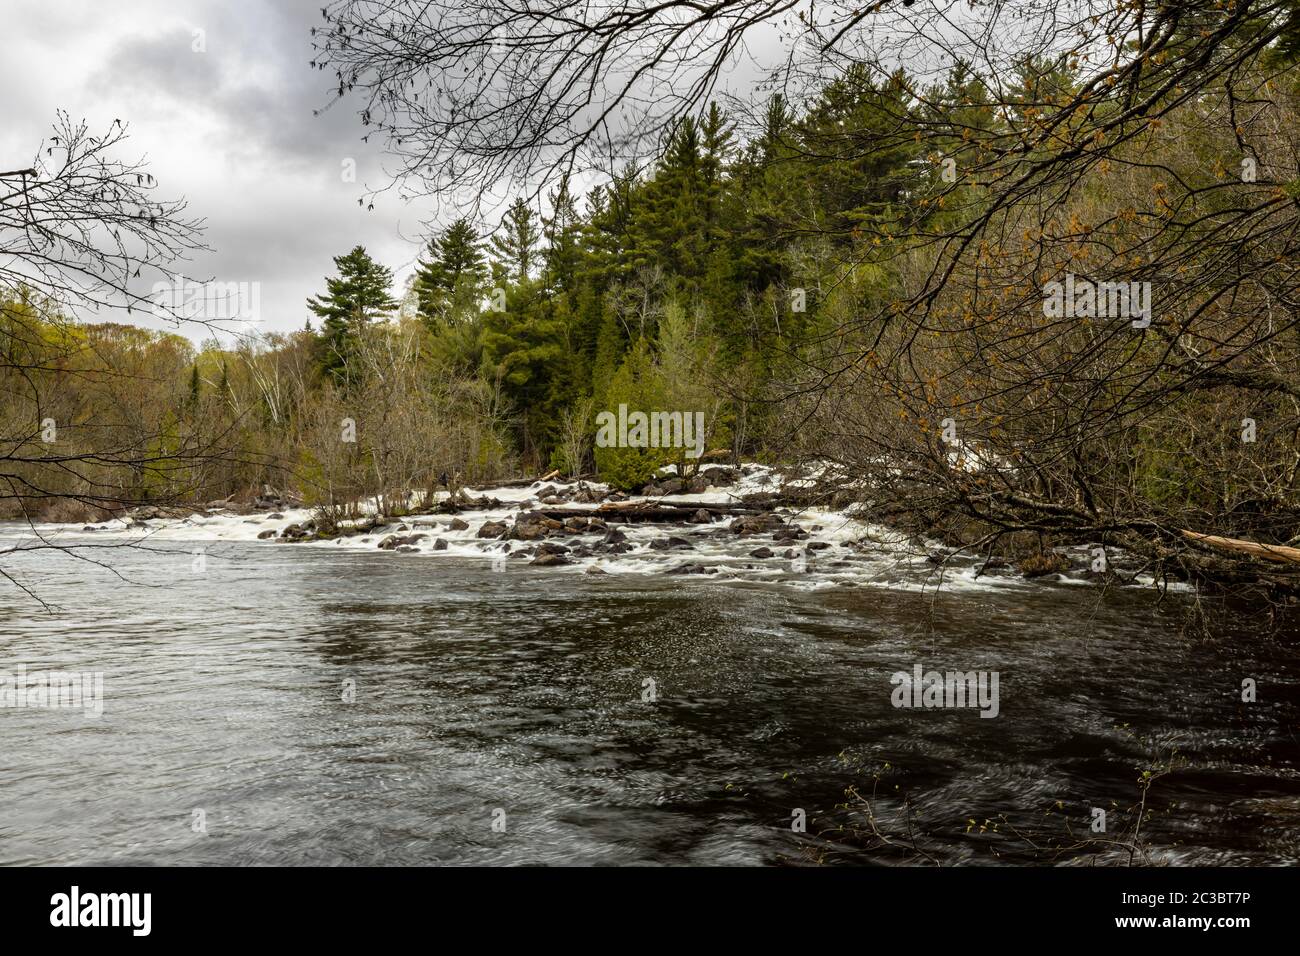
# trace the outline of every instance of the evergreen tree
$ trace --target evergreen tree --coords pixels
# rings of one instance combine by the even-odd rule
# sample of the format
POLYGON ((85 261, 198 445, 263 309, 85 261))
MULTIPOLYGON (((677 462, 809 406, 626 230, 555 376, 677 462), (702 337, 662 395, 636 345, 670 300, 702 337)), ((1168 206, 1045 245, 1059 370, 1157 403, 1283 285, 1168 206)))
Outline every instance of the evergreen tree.
POLYGON ((884 226, 905 214, 905 192, 915 184, 911 161, 918 158, 919 147, 898 133, 912 98, 906 75, 900 71, 879 83, 865 66, 856 65, 826 87, 807 115, 797 125, 798 142, 809 159, 790 186, 798 188, 798 209, 815 210, 824 231, 842 245, 863 240, 863 225, 884 226), (893 148, 864 148, 873 144, 897 142, 893 148))
POLYGON ((523 198, 518 198, 507 211, 497 235, 492 236, 491 247, 498 265, 513 281, 522 283, 527 280, 535 263, 536 249, 541 237, 532 210, 523 198))
POLYGON ((487 277, 485 258, 469 219, 461 218, 452 223, 441 236, 430 240, 424 258, 418 262, 413 287, 416 293, 418 315, 427 322, 448 321, 477 302, 487 277))
POLYGON ((567 175, 561 179, 559 187, 547 196, 552 210, 549 217, 543 217, 543 237, 546 243, 544 254, 547 287, 554 290, 571 291, 575 286, 580 258, 582 253, 581 243, 582 237, 580 216, 569 188, 569 179, 567 175))
POLYGON ((322 319, 320 369, 337 382, 346 382, 348 365, 353 354, 358 336, 367 323, 391 312, 398 304, 391 296, 392 273, 389 269, 375 262, 362 246, 358 246, 345 255, 333 258, 339 275, 326 280, 327 294, 308 299, 308 308, 322 319))
POLYGON ((699 126, 689 115, 678 124, 669 139, 662 158, 656 167, 654 179, 645 185, 634 219, 631 254, 633 263, 638 265, 659 264, 671 275, 689 279, 697 277, 702 272, 700 254, 704 247, 706 222, 702 204, 704 188, 699 126))
MULTIPOLYGON (((651 348, 645 339, 638 339, 632 346, 606 389, 603 404, 597 410, 616 417, 620 403, 627 406, 627 411, 648 413, 665 408, 665 389, 661 374, 655 365, 651 348)), ((620 490, 632 490, 644 485, 670 458, 670 450, 651 447, 598 446, 593 451, 601 478, 620 490)))

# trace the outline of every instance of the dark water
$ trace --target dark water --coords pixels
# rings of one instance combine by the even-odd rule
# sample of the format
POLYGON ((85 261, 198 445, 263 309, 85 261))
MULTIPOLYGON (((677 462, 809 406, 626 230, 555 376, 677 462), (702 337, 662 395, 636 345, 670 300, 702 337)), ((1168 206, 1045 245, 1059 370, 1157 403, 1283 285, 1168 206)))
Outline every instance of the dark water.
POLYGON ((23 556, 27 580, 60 609, 48 615, 10 589, 0 591, 0 665, 104 671, 105 713, 96 720, 70 710, 0 708, 0 864, 645 864, 1127 862, 1294 864, 1300 856, 1300 777, 1297 773, 1300 670, 1294 641, 1250 632, 1206 636, 1187 628, 1183 603, 1071 586, 937 596, 862 587, 820 591, 658 576, 589 576, 406 556, 228 544, 211 550, 205 574, 190 573, 189 558, 113 549, 112 562, 131 582, 56 553, 23 556), (894 709, 890 674, 923 667, 999 672, 1000 716, 982 720, 975 710, 894 709), (1174 768, 1151 784, 1139 837, 1132 836, 1141 772, 1169 763, 1174 768), (1090 833, 1091 807, 1108 810, 1106 834, 1090 833), (1240 702, 1245 677, 1259 682, 1258 702, 1240 702), (791 829, 796 807, 807 814, 806 833, 791 829), (875 820, 845 788, 872 798, 875 820), (654 680, 659 699, 642 701, 645 679, 654 680), (492 830, 495 810, 505 810, 505 833, 492 830), (355 681, 355 700, 342 701, 344 681, 355 681), (207 833, 194 831, 195 810, 203 810, 207 833))

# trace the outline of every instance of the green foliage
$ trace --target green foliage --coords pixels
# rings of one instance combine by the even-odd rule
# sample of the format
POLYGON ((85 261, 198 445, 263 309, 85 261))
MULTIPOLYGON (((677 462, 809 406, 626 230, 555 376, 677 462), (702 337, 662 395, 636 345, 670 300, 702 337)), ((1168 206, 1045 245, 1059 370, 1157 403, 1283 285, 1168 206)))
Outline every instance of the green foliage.
POLYGON ((500 272, 516 282, 522 283, 528 280, 536 261, 536 248, 540 240, 540 235, 534 212, 523 198, 518 198, 509 208, 496 235, 492 236, 490 245, 495 258, 494 264, 500 272))
POLYGON ((469 314, 476 308, 487 278, 486 260, 472 226, 467 219, 461 218, 452 223, 441 236, 428 242, 425 257, 418 262, 413 287, 417 300, 417 311, 421 318, 432 327, 456 321, 469 314))
MULTIPOLYGON (((662 376, 654 362, 649 343, 640 338, 632 347, 610 382, 600 411, 617 418, 620 405, 626 405, 628 413, 636 411, 648 412, 665 408, 666 389, 662 376)), ((669 453, 666 449, 627 447, 598 447, 594 453, 599 475, 612 486, 624 490, 639 488, 652 478, 657 470, 669 461, 669 453)))
POLYGON ((327 376, 340 383, 354 379, 357 374, 349 368, 353 363, 357 339, 366 324, 387 314, 397 307, 397 303, 391 296, 392 270, 375 262, 361 245, 346 254, 333 259, 339 275, 326 279, 327 291, 324 295, 310 298, 307 303, 310 310, 323 320, 321 334, 320 368, 327 376))
MULTIPOLYGON (((899 191, 914 181, 915 148, 853 160, 857 140, 890 128, 911 97, 904 74, 876 83, 865 70, 851 70, 799 115, 778 95, 769 101, 761 134, 751 143, 738 146, 732 122, 717 104, 678 123, 666 136, 659 161, 649 170, 623 169, 580 201, 566 177, 549 189, 540 215, 522 198, 514 200, 488 244, 494 290, 487 289, 474 229, 462 219, 431 241, 413 282, 420 315, 429 327, 427 348, 436 367, 474 373, 500 397, 515 449, 538 470, 552 464, 573 468, 560 449, 575 405, 590 396, 601 410, 619 406, 706 414, 709 448, 728 447, 739 411, 718 386, 736 373, 757 391, 791 367, 831 322, 828 303, 817 299, 827 265, 826 248, 798 238, 810 223, 843 244, 853 242, 864 223, 885 223, 900 216, 899 191), (794 287, 814 291, 805 308, 794 305, 794 287)), ((690 468, 680 450, 597 449, 599 476, 627 488, 643 482, 666 461, 690 468)), ((980 92, 968 77, 955 76, 951 95, 977 101, 980 92)), ((755 436, 761 413, 757 406, 745 409, 746 436, 755 436)), ((871 286, 890 277, 880 269, 871 286)))

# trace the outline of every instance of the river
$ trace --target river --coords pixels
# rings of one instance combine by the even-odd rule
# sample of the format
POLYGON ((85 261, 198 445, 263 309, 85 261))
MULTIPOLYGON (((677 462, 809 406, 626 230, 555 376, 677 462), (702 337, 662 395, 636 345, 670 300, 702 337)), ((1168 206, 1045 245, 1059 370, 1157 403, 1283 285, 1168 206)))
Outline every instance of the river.
POLYGON ((1296 728, 1300 678, 1294 639, 1216 625, 1209 634, 1189 624, 1188 597, 1051 582, 950 592, 901 587, 792 587, 784 583, 643 574, 591 575, 449 557, 233 542, 210 548, 200 573, 183 547, 89 549, 81 559, 48 549, 19 555, 24 580, 51 609, 6 586, 0 593, 0 667, 103 672, 103 715, 33 706, 0 708, 0 864, 646 864, 1151 863, 1276 864, 1300 861, 1300 782, 1296 728), (972 708, 896 708, 890 676, 916 667, 998 673, 998 716, 988 719, 972 708), (1171 765, 1146 791, 1147 818, 1132 838, 1142 773, 1171 765), (1245 678, 1257 682, 1257 701, 1241 701, 1245 678), (1106 832, 1093 832, 1096 808, 1107 811, 1106 832))

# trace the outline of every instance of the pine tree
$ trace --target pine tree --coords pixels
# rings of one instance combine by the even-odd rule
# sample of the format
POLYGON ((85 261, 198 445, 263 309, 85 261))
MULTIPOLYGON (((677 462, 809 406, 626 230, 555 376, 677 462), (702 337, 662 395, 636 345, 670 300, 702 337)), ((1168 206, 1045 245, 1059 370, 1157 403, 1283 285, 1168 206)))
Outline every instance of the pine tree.
POLYGON ((582 231, 580 218, 575 202, 569 189, 569 179, 567 175, 562 178, 558 189, 548 195, 551 211, 550 217, 543 217, 543 233, 546 243, 544 255, 547 287, 554 290, 572 291, 576 283, 578 266, 582 251, 581 244, 582 231))
POLYGON ((721 203, 724 175, 733 146, 734 131, 715 101, 710 107, 701 128, 702 153, 701 160, 701 176, 704 192, 705 217, 711 228, 716 228, 721 203))
POLYGON ((416 293, 418 315, 427 322, 438 320, 446 322, 477 302, 486 280, 486 263, 478 239, 468 219, 462 218, 452 223, 441 236, 429 241, 425 258, 418 262, 413 287, 416 293))
POLYGON ((361 245, 345 255, 333 258, 339 276, 326 279, 327 294, 308 299, 308 308, 322 319, 322 350, 319 362, 322 371, 338 382, 347 382, 348 365, 360 333, 367 323, 392 311, 398 304, 391 296, 392 273, 389 269, 375 262, 361 245))
POLYGON ((722 166, 730 134, 720 111, 715 104, 702 124, 689 116, 677 124, 655 169, 655 177, 643 188, 633 225, 632 252, 633 261, 640 264, 658 263, 671 275, 685 280, 691 286, 708 270, 708 258, 713 247, 722 180, 722 166))
POLYGON ((758 141, 757 146, 761 160, 766 165, 775 161, 781 153, 781 148, 784 144, 784 138, 792 120, 787 103, 783 95, 778 93, 773 95, 769 100, 764 119, 763 131, 758 141))
MULTIPOLYGON (((664 408, 664 384, 654 361, 653 353, 645 339, 638 339, 630 348, 624 360, 604 391, 603 406, 596 410, 617 417, 619 404, 627 405, 629 412, 649 413, 664 408)), ((650 447, 631 446, 627 447, 603 446, 598 443, 593 453, 601 479, 622 490, 632 490, 644 485, 669 458, 669 450, 650 447)))
POLYGON ((533 266, 540 237, 533 211, 523 198, 518 198, 511 206, 504 217, 498 234, 492 237, 491 246, 498 265, 515 281, 522 283, 528 279, 533 266))

